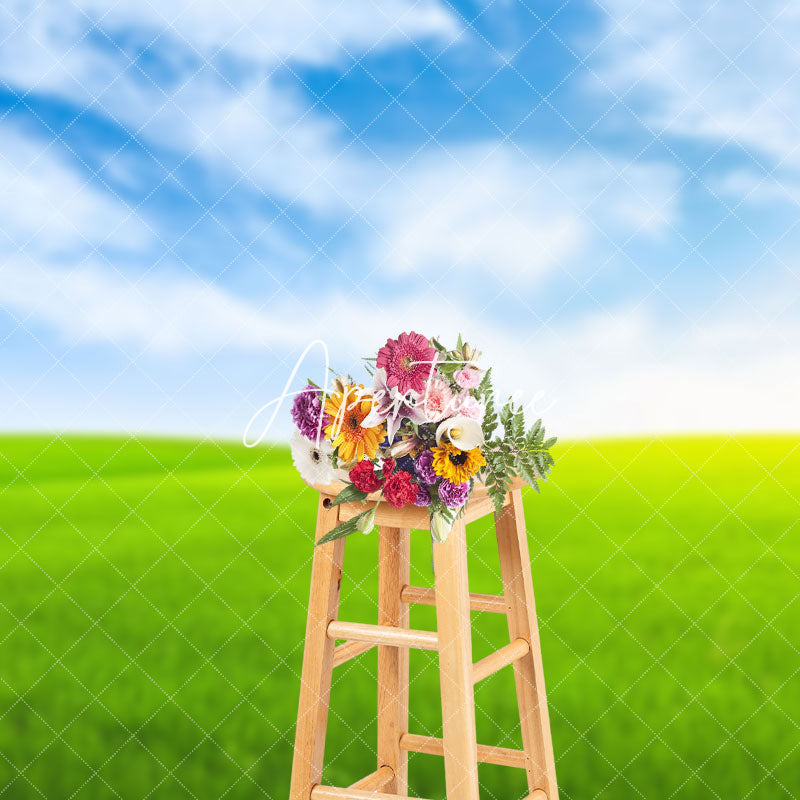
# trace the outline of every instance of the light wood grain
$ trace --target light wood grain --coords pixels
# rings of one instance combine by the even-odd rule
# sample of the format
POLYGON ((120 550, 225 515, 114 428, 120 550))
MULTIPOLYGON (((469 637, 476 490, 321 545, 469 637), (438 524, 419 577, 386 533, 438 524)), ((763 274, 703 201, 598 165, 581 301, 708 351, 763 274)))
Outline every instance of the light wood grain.
MULTIPOLYGON (((489 514, 494 509, 483 485, 477 486, 467 513, 456 522, 447 541, 434 547, 435 589, 410 586, 410 527, 428 527, 427 509, 394 509, 382 501, 376 514, 380 527, 378 625, 336 620, 345 538, 315 548, 290 793, 290 800, 401 800, 407 794, 407 752, 435 753, 444 757, 447 800, 478 800, 478 761, 525 769, 530 793, 527 800, 558 800, 554 762, 520 486, 516 480, 501 514, 495 516, 504 597, 468 592, 466 521, 489 514), (377 769, 346 789, 320 785, 333 668, 378 645, 378 722, 377 769), (509 664, 513 664, 523 739, 523 751, 476 744, 473 684, 509 664), (442 739, 408 733, 408 656, 410 647, 439 651, 443 730, 442 739), (470 610, 507 614, 510 643, 473 665, 472 661, 470 610), (438 631, 409 630, 409 607, 412 602, 435 606, 438 631), (346 642, 335 647, 336 639, 346 642)), ((358 503, 331 506, 331 493, 322 493, 320 499, 315 540, 366 507, 358 503)))
POLYGON ((361 790, 349 788, 340 788, 321 785, 316 785, 311 792, 311 800, 404 800, 402 796, 386 793, 367 790, 361 790))
MULTIPOLYGON (((466 524, 482 518, 494 512, 495 509, 493 500, 485 493, 481 493, 476 496, 474 490, 466 508, 464 517, 466 524)), ((510 493, 507 493, 502 504, 507 506, 510 501, 510 493)))
MULTIPOLYGON (((338 522, 344 522, 373 507, 376 511, 375 524, 381 526, 425 530, 429 529, 429 509, 409 505, 397 510, 383 500, 378 503, 379 493, 371 493, 364 502, 355 502, 343 503, 338 506, 338 522)), ((494 508, 493 503, 484 484, 476 481, 473 486, 469 502, 462 518, 468 522, 484 517, 493 512, 494 508)), ((321 487, 315 487, 329 495, 334 496, 348 484, 341 482, 335 482, 321 487)), ((524 483, 521 478, 513 478, 511 486, 513 490, 521 487, 524 483)), ((510 502, 510 491, 504 501, 506 505, 510 502)))
POLYGON ((479 799, 476 731, 472 669, 472 652, 467 559, 466 528, 462 518, 455 522, 446 542, 433 546, 437 624, 439 639, 439 656, 446 791, 448 800, 475 800, 479 799))
MULTIPOLYGON (((308 800, 312 787, 321 780, 334 654, 334 642, 327 635, 327 627, 336 616, 338 609, 345 539, 341 538, 315 548, 313 560, 307 622, 290 790, 290 800, 308 800)), ((335 510, 324 507, 325 495, 320 495, 315 540, 335 527, 337 518, 335 510)))
POLYGON ((349 789, 377 791, 383 791, 394 778, 394 771, 387 765, 383 765, 373 772, 356 782, 350 785, 349 789))
POLYGON ((502 668, 527 655, 530 651, 529 643, 525 639, 517 638, 507 645, 490 654, 473 665, 473 682, 477 683, 498 671, 502 668))
POLYGON ((528 756, 526 772, 530 791, 543 790, 549 800, 557 800, 558 793, 540 644, 533 589, 527 537, 521 492, 517 490, 512 493, 512 501, 495 520, 501 571, 506 602, 509 633, 511 640, 521 638, 530 642, 530 652, 513 663, 524 750, 528 756))
MULTIPOLYGON (((506 614, 506 604, 503 596, 475 593, 469 593, 470 610, 474 611, 506 614)), ((407 585, 401 589, 402 602, 435 606, 435 590, 432 588, 407 585)))
POLYGON ((375 645, 370 643, 358 642, 347 642, 335 647, 333 663, 333 668, 343 664, 363 653, 372 649, 375 645))
POLYGON ((328 636, 332 639, 343 639, 364 642, 381 645, 429 650, 436 650, 438 646, 437 632, 418 630, 408 630, 385 626, 375 625, 336 620, 328 625, 328 636))
MULTIPOLYGON (((494 746, 477 744, 477 760, 481 763, 488 763, 516 768, 525 769, 526 763, 525 751, 494 746)), ((400 748, 408 751, 443 756, 444 752, 443 739, 436 737, 431 737, 415 734, 408 734, 400 738, 400 748)))
MULTIPOLYGON (((378 645, 377 750, 377 766, 387 765, 393 770, 393 777, 386 787, 386 791, 401 795, 408 794, 408 754, 399 748, 400 736, 408 731, 409 663, 409 648, 378 645)), ((378 600, 378 625, 408 630, 410 617, 408 605, 401 601, 401 587, 410 580, 410 529, 381 527, 379 531, 378 600)))
POLYGON ((422 508, 412 505, 407 505, 400 509, 395 509, 383 500, 379 503, 371 502, 356 502, 344 503, 338 506, 339 512, 339 521, 344 522, 358 515, 371 508, 376 508, 375 524, 379 526, 413 529, 429 529, 429 512, 427 508, 422 508))
MULTIPOLYGON (((306 482, 307 485, 321 493, 333 498, 341 492, 349 484, 343 481, 334 481, 328 484, 313 484, 306 482)), ((476 499, 488 494, 488 490, 483 482, 476 480, 473 485, 473 489, 471 497, 476 499)), ((521 477, 514 477, 511 482, 509 489, 509 493, 527 484, 521 477)), ((379 497, 381 492, 375 492, 368 495, 366 499, 369 501, 376 501, 379 497)))

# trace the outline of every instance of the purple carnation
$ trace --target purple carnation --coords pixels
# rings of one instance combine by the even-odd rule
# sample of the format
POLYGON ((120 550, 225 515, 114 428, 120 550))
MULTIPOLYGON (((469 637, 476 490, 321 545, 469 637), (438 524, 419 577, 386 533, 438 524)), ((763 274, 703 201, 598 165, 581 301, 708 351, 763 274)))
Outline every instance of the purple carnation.
POLYGON ((316 440, 320 426, 320 417, 323 416, 322 429, 329 423, 329 416, 322 413, 322 392, 310 384, 299 393, 295 396, 291 411, 293 421, 304 436, 311 440, 316 440))
POLYGON ((430 449, 424 451, 416 458, 414 468, 419 479, 424 483, 428 485, 434 484, 438 478, 433 469, 433 453, 430 449))
POLYGON ((431 499, 428 488, 426 486, 417 484, 417 496, 414 502, 415 505, 421 507, 427 507, 431 505, 431 499))
POLYGON ((470 486, 469 482, 459 483, 453 483, 443 478, 438 488, 438 492, 441 499, 448 508, 458 508, 464 505, 467 500, 470 490, 470 486))

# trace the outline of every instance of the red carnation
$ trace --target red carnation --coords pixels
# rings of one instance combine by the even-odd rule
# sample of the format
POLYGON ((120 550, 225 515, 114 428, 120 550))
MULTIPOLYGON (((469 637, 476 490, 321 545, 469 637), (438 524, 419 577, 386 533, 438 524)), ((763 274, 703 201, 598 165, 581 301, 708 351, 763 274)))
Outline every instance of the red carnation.
POLYGON ((381 480, 374 470, 374 466, 371 461, 364 459, 357 463, 349 472, 349 478, 358 490, 368 493, 376 491, 381 488, 381 480))
POLYGON ((388 477, 385 482, 383 495, 389 504, 398 509, 406 505, 414 502, 417 496, 417 486, 412 480, 410 473, 403 471, 397 471, 388 477))
POLYGON ((383 460, 382 467, 382 473, 384 478, 388 478, 393 472, 396 466, 396 461, 392 458, 387 458, 383 460))

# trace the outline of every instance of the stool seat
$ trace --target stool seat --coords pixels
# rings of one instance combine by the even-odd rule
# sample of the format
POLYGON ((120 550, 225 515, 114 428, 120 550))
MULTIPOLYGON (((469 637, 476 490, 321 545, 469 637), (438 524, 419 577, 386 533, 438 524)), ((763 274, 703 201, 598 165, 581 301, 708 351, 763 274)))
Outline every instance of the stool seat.
MULTIPOLYGON (((340 481, 334 481, 327 484, 315 484, 306 482, 306 484, 322 494, 335 497, 336 495, 350 484, 340 481)), ((473 500, 487 495, 488 490, 485 484, 481 481, 475 480, 470 495, 470 499, 473 500)), ((523 479, 519 477, 513 477, 511 483, 509 492, 522 487, 526 485, 523 479)), ((373 492, 367 496, 367 500, 374 501, 378 499, 380 492, 373 492)))
POLYGON ((429 509, 411 506, 395 509, 375 493, 362 502, 332 504, 345 483, 314 486, 319 495, 315 542, 339 524, 373 506, 379 531, 377 624, 337 619, 346 537, 316 546, 314 553, 289 800, 399 800, 408 796, 408 752, 430 753, 444 757, 447 800, 479 800, 477 763, 484 762, 525 769, 529 790, 528 800, 557 800, 558 793, 521 491, 523 482, 517 478, 507 492, 499 515, 483 483, 474 485, 466 511, 456 519, 447 541, 433 544, 434 587, 410 586, 410 529, 429 529, 429 509), (378 650, 377 769, 346 788, 321 784, 332 670, 376 646, 378 650), (476 743, 474 684, 510 665, 514 673, 523 744, 522 751, 476 743), (439 660, 442 709, 442 738, 425 736, 408 731, 409 650, 413 648, 437 651, 439 660), (466 523, 494 514, 503 591, 502 596, 470 593, 468 585, 466 523), (506 614, 510 642, 476 663, 472 661, 470 610, 506 614), (414 630, 410 626, 410 606, 415 603, 436 606, 437 631, 414 630))
MULTIPOLYGON (((429 512, 427 508, 408 505, 400 509, 393 508, 387 501, 380 498, 380 492, 375 492, 368 495, 364 502, 357 501, 339 504, 338 523, 344 522, 371 508, 376 508, 375 524, 421 530, 429 530, 429 512)), ((494 504, 484 483, 475 481, 463 518, 467 523, 483 517, 494 511, 494 504)), ((326 498, 329 508, 332 501, 348 484, 339 481, 324 485, 308 484, 326 498)), ((510 502, 511 492, 520 488, 526 484, 520 477, 513 479, 509 491, 506 496, 505 505, 510 502)))

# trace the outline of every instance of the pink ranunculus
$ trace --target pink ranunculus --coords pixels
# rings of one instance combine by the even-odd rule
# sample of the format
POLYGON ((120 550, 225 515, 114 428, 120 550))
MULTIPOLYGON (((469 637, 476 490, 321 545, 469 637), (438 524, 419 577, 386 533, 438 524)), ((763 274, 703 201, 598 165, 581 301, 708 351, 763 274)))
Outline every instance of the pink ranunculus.
POLYGON ((485 406, 468 392, 465 391, 458 394, 455 399, 454 404, 456 412, 460 415, 476 421, 482 424, 485 414, 485 406))
POLYGON ((428 422, 437 422, 454 413, 453 402, 453 393, 447 381, 438 377, 433 377, 428 382, 418 406, 423 412, 428 422))
POLYGON ((456 371, 454 374, 454 379, 457 385, 464 389, 471 389, 476 387, 480 384, 481 376, 480 371, 476 369, 467 367, 456 371))

